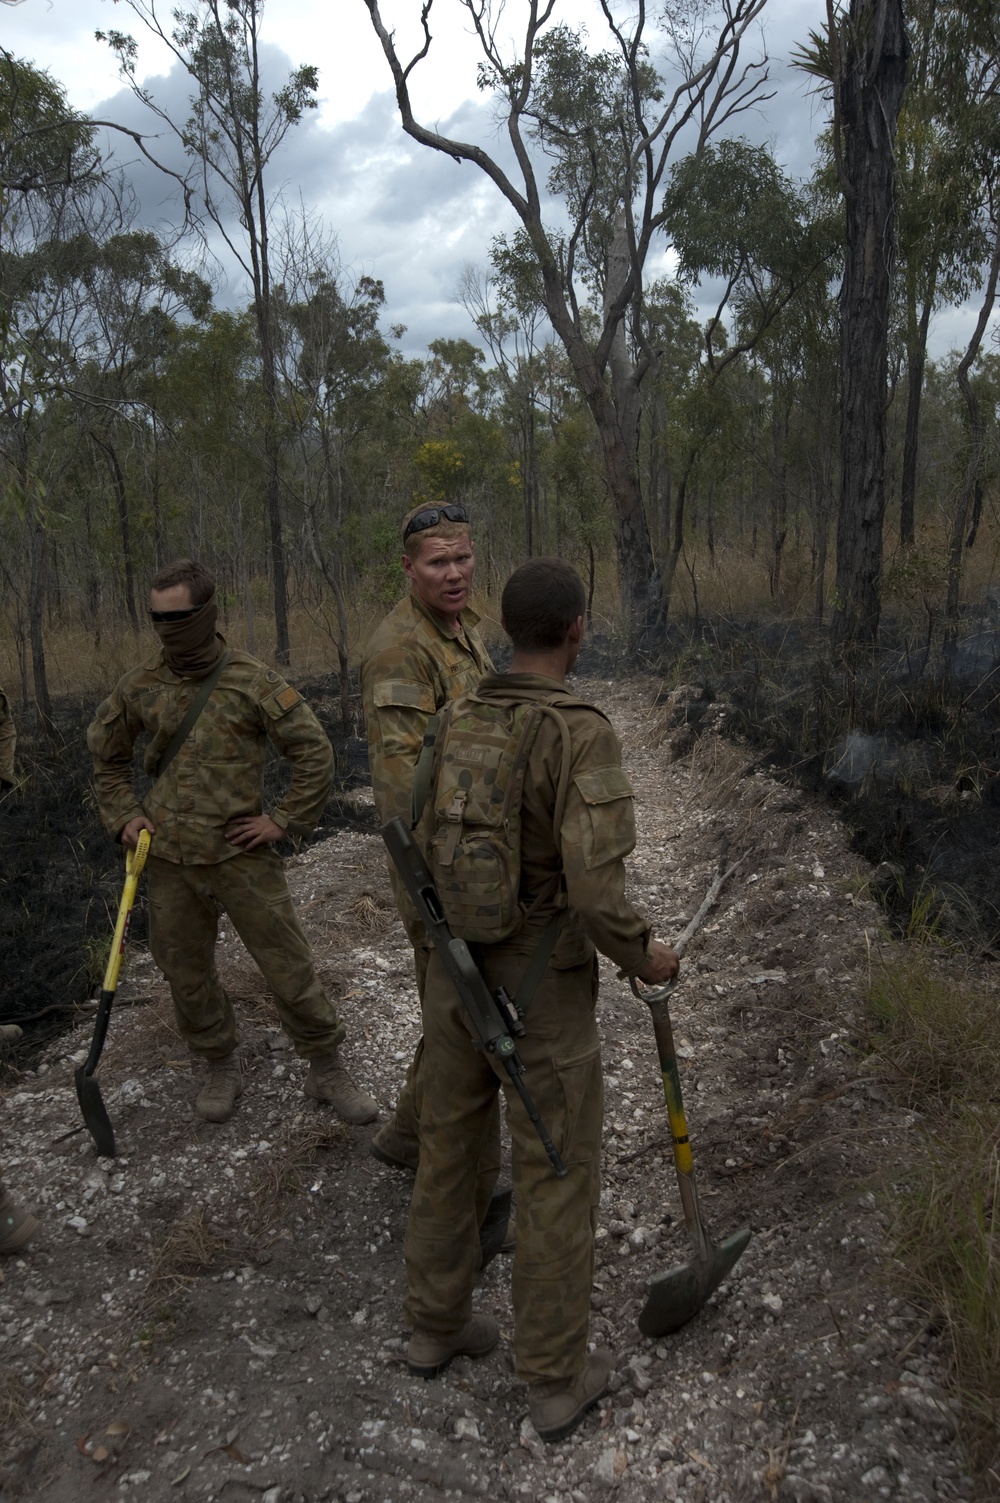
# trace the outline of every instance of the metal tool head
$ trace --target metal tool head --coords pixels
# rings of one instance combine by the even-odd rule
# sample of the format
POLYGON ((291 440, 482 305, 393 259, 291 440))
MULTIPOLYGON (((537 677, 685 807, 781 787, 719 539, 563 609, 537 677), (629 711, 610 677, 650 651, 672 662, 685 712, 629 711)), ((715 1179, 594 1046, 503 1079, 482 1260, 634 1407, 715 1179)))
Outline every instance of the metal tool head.
POLYGON ((647 1336, 661 1336, 677 1330, 696 1315, 710 1296, 726 1277, 747 1246, 751 1236, 750 1228, 743 1228, 716 1245, 709 1244, 709 1257, 703 1264, 696 1261, 678 1266, 656 1276, 649 1282, 647 1299, 638 1321, 640 1331, 647 1336))
POLYGON ((87 1074, 85 1064, 75 1070, 75 1084, 82 1115, 94 1141, 98 1156, 107 1157, 116 1156, 114 1131, 96 1079, 92 1074, 87 1074))

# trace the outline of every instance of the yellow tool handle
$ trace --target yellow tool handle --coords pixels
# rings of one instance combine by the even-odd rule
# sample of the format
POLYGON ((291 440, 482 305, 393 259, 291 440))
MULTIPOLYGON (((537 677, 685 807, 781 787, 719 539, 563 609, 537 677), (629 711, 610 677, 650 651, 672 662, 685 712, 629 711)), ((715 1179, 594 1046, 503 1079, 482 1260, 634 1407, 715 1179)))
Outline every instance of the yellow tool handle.
POLYGON ((130 914, 134 905, 139 879, 149 852, 151 840, 150 832, 144 829, 140 831, 136 848, 128 851, 126 859, 126 877, 120 902, 112 946, 103 982, 103 992, 115 992, 127 936, 130 914))

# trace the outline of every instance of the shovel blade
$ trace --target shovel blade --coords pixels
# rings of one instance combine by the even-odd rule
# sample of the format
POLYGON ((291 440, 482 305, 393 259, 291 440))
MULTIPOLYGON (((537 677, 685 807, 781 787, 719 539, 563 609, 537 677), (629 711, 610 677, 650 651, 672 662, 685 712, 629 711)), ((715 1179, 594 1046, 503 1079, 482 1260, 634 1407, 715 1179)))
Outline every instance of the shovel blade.
POLYGON ((112 1157, 116 1155, 114 1132, 95 1076, 86 1073, 86 1067, 81 1065, 75 1072, 76 1091, 84 1121, 95 1143, 98 1156, 112 1157))
POLYGON ((707 1261, 680 1265, 657 1276, 650 1281, 646 1303, 637 1323, 642 1334, 653 1337, 671 1333, 690 1321, 700 1310, 708 1298, 726 1277, 747 1246, 751 1236, 750 1228, 743 1228, 715 1246, 711 1245, 707 1261))

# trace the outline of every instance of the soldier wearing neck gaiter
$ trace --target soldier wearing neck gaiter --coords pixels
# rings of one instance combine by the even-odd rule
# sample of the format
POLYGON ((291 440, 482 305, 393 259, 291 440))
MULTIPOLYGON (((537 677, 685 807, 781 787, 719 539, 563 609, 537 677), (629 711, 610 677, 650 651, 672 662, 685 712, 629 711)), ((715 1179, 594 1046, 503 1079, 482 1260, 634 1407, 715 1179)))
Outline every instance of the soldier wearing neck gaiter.
POLYGON ((316 975, 310 949, 297 919, 274 843, 286 834, 306 835, 322 814, 333 778, 333 753, 326 734, 297 691, 255 657, 228 648, 217 632, 215 581, 199 563, 184 559, 157 574, 150 591, 151 619, 162 646, 155 656, 123 677, 98 710, 88 732, 97 795, 104 827, 126 846, 134 847, 142 828, 154 834, 147 870, 151 953, 170 985, 178 1027, 193 1053, 207 1061, 208 1077, 195 1103, 198 1114, 211 1121, 227 1120, 243 1087, 236 1018, 213 961, 220 905, 262 972, 275 999, 281 1024, 309 1068, 303 1086, 308 1095, 330 1104, 347 1122, 364 1123, 378 1116, 375 1101, 355 1085, 339 1056, 345 1029, 316 975), (267 740, 293 764, 292 785, 274 809, 263 812, 263 769, 267 740), (162 756, 198 693, 198 685, 218 664, 223 651, 229 654, 202 712, 169 765, 157 776, 162 756), (154 782, 140 802, 132 786, 133 747, 141 732, 148 736, 143 765, 154 782))

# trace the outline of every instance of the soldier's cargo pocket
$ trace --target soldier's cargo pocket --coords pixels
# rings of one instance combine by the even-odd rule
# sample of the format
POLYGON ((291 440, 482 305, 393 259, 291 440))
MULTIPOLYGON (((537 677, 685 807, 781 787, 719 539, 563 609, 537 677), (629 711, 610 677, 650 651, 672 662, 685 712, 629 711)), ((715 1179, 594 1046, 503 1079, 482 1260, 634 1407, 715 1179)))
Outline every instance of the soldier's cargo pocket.
POLYGON ((599 1051, 595 1049, 576 1057, 553 1063, 561 1105, 560 1120, 552 1134, 566 1167, 589 1163, 593 1169, 591 1204, 595 1204, 599 1197, 601 1140, 603 1119, 603 1076, 599 1051))
POLYGON ((585 865, 589 869, 626 856, 633 850, 635 843, 634 794, 628 779, 620 767, 613 765, 576 774, 574 783, 583 801, 582 844, 585 865))

